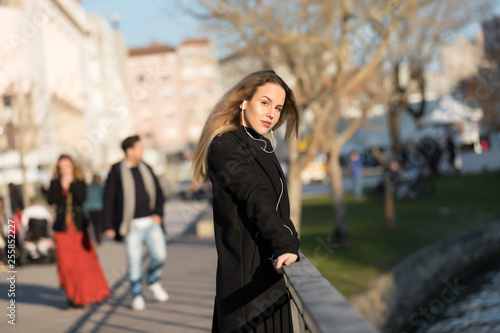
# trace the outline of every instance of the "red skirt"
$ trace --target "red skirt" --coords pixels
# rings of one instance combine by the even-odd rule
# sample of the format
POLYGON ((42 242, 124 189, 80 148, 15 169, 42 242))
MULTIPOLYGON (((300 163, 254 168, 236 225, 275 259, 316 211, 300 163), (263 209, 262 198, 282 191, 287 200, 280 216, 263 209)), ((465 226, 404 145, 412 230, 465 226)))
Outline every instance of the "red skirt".
POLYGON ((56 231, 54 236, 56 245, 56 259, 58 267, 58 275, 61 287, 65 290, 67 298, 72 301, 75 305, 87 305, 91 303, 95 303, 102 302, 110 296, 110 290, 106 279, 104 275, 92 242, 87 231, 76 231, 72 219, 68 216, 66 221, 67 231, 56 231))

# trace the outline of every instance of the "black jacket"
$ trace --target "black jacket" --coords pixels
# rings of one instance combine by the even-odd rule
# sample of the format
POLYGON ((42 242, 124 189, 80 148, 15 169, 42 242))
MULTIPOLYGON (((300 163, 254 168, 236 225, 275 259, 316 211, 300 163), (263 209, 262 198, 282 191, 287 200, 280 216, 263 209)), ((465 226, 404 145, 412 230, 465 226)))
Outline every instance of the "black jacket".
MULTIPOLYGON (((58 231, 66 231, 67 226, 66 225, 66 195, 63 195, 63 190, 59 179, 52 179, 47 195, 48 204, 56 204, 56 218, 53 226, 53 230, 58 231)), ((83 213, 82 206, 86 198, 86 185, 84 181, 78 180, 74 180, 71 184, 69 190, 72 194, 73 198, 72 203, 72 216, 75 227, 79 232, 87 228, 87 223, 83 213)))
MULTIPOLYGON (((116 239, 121 239, 123 235, 119 235, 119 230, 123 217, 123 204, 124 200, 120 166, 121 161, 112 166, 107 178, 104 193, 103 201, 102 218, 104 230, 112 229, 116 231, 116 239)), ((163 217, 163 208, 165 199, 161 187, 150 166, 145 164, 152 174, 155 182, 156 192, 156 201, 153 213, 163 217)))
MULTIPOLYGON (((278 161, 273 153, 266 153, 261 148, 265 144, 254 140, 243 129, 227 133, 215 138, 211 144, 208 156, 209 171, 214 193, 213 203, 215 236, 218 258, 216 294, 213 327, 214 332, 258 331, 273 332, 277 331, 290 332, 289 299, 283 277, 275 271, 271 260, 285 253, 298 253, 300 243, 293 224, 290 220, 290 211, 286 180, 278 161)), ((267 141, 267 151, 272 149, 271 142, 255 132, 248 129, 252 137, 267 141)))

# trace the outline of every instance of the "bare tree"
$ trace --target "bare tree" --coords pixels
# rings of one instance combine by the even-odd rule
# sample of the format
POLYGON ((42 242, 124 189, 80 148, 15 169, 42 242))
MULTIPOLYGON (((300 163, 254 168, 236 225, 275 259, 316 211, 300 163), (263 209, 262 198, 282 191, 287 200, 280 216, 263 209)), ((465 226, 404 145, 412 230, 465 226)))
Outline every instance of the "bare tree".
MULTIPOLYGON (((389 85, 382 85, 378 92, 379 96, 385 96, 388 114, 387 118, 391 141, 392 156, 397 159, 401 159, 400 121, 403 113, 407 112, 417 120, 424 115, 426 104, 426 69, 435 58, 440 48, 449 41, 456 32, 471 23, 479 20, 491 12, 494 2, 490 0, 469 1, 465 0, 444 0, 427 5, 415 12, 413 20, 404 20, 393 38, 387 51, 387 58, 386 63, 391 80, 389 85), (416 106, 409 101, 412 94, 417 94, 421 96, 421 102, 416 106)), ((395 226, 395 213, 394 194, 391 186, 386 186, 385 217, 387 227, 395 226)))
POLYGON ((292 219, 299 230, 301 211, 301 172, 314 158, 321 147, 328 152, 335 216, 337 241, 347 240, 347 225, 342 187, 342 175, 339 159, 342 147, 361 125, 362 117, 355 119, 341 134, 333 131, 342 114, 342 101, 361 86, 364 82, 380 65, 389 43, 403 20, 412 20, 415 12, 438 0, 413 0, 401 1, 379 0, 349 0, 315 1, 295 0, 284 2, 257 0, 196 0, 202 9, 194 14, 220 33, 232 48, 239 49, 244 47, 259 58, 263 67, 274 68, 284 75, 290 76, 302 114, 308 112, 313 120, 301 128, 301 137, 310 136, 307 152, 300 154, 297 140, 291 140, 289 147, 289 183, 292 219))
POLYGON ((493 8, 494 1, 488 0, 469 1, 465 0, 444 0, 425 7, 415 13, 416 18, 412 20, 407 20, 402 23, 388 50, 388 62, 392 80, 387 96, 387 107, 389 114, 388 120, 392 139, 392 150, 395 157, 399 157, 400 142, 399 129, 399 123, 403 112, 407 111, 416 119, 420 118, 424 113, 426 102, 425 93, 426 85, 425 70, 434 59, 440 48, 449 41, 452 36, 469 24, 487 16, 493 8), (412 106, 409 100, 409 96, 416 93, 420 94, 422 100, 418 108, 412 106))

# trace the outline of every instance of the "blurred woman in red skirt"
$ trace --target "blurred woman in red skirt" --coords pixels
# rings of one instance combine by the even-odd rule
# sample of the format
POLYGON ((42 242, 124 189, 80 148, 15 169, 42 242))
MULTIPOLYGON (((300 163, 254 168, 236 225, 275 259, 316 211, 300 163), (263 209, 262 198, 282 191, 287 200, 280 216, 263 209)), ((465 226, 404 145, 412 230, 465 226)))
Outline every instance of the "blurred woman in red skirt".
POLYGON ((86 187, 83 173, 70 156, 66 155, 60 155, 48 193, 48 203, 56 205, 56 219, 53 227, 56 246, 56 260, 58 267, 58 275, 61 287, 65 290, 69 307, 82 307, 94 303, 98 303, 110 297, 110 290, 87 230, 87 224, 83 214, 82 206, 86 197, 86 187))

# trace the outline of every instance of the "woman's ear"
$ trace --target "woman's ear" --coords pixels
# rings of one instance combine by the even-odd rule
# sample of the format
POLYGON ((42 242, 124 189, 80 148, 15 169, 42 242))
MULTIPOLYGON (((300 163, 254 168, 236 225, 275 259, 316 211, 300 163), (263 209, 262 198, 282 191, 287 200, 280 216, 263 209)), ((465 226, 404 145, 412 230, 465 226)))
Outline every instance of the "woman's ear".
POLYGON ((244 111, 245 111, 247 102, 245 99, 240 106, 241 110, 244 111))

